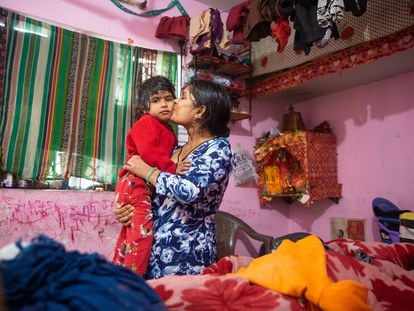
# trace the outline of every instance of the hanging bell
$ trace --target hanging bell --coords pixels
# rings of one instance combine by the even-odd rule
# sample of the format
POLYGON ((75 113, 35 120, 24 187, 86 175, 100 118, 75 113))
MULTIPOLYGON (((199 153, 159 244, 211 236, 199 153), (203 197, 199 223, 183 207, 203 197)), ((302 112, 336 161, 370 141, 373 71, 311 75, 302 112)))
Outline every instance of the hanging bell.
POLYGON ((291 104, 289 107, 289 113, 284 114, 283 119, 283 127, 282 131, 285 132, 292 132, 301 131, 305 130, 305 126, 302 118, 300 113, 299 112, 295 112, 293 107, 291 104))

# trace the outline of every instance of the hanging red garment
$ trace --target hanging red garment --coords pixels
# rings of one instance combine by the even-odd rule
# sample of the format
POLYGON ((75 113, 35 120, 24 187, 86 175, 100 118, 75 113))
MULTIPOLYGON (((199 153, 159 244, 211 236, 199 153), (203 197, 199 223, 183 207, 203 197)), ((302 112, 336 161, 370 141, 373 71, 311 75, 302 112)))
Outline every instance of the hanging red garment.
POLYGON ((244 40, 243 31, 244 26, 246 22, 249 11, 251 0, 246 1, 241 3, 231 8, 227 17, 226 26, 228 31, 233 31, 233 35, 232 42, 234 44, 242 44, 244 40))

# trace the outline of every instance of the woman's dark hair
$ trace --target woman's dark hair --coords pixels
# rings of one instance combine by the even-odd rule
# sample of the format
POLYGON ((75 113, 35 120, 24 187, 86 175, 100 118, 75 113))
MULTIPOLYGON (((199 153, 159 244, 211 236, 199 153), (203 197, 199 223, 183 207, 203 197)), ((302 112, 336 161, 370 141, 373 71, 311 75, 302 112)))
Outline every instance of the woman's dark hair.
POLYGON ((149 111, 150 107, 150 100, 151 96, 161 91, 166 91, 171 93, 175 97, 175 88, 172 82, 167 78, 163 76, 155 76, 145 80, 140 87, 138 91, 138 101, 136 107, 136 120, 140 117, 145 113, 149 111))
POLYGON ((201 121, 201 128, 208 129, 213 136, 228 136, 230 131, 227 125, 230 119, 232 104, 231 98, 227 90, 223 87, 213 82, 199 79, 194 79, 189 84, 191 93, 194 98, 194 107, 206 106, 206 110, 201 121))

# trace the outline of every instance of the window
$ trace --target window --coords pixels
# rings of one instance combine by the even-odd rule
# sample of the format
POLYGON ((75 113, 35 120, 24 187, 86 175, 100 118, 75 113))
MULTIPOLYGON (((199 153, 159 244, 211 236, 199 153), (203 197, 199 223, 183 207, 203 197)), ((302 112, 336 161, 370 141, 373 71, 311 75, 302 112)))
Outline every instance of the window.
POLYGON ((0 139, 2 155, 1 169, 22 179, 34 181, 46 185, 62 185, 62 188, 87 188, 110 185, 116 183, 118 170, 124 164, 125 154, 124 142, 126 134, 134 120, 134 107, 135 97, 141 81, 153 75, 160 74, 169 77, 177 86, 177 57, 175 53, 155 51, 118 43, 89 36, 58 27, 10 12, 2 10, 1 36, 0 53, 5 57, 0 59, 0 70, 4 68, 4 77, 0 82, 0 96, 2 103, 0 110, 0 139))

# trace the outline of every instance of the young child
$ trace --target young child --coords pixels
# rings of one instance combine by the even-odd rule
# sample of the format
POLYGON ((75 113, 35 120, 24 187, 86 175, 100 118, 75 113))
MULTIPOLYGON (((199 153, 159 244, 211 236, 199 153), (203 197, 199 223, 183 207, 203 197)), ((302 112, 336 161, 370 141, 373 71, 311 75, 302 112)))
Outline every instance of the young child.
MULTIPOLYGON (((185 164, 177 164, 169 159, 177 143, 177 138, 168 122, 172 113, 175 101, 175 89, 173 85, 167 78, 160 76, 155 76, 144 81, 138 95, 138 107, 139 117, 126 136, 127 160, 134 155, 139 155, 142 159, 155 168, 172 173, 181 174, 185 171, 185 164)), ((119 173, 119 179, 115 190, 116 202, 122 205, 129 204, 135 207, 131 225, 122 227, 116 244, 113 263, 122 265, 129 268, 139 274, 144 275, 146 271, 153 239, 153 224, 151 206, 151 198, 152 190, 146 181, 129 172, 125 169, 121 169, 119 173)), ((150 179, 150 172, 146 178, 150 179)))

